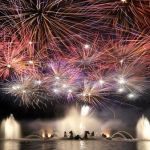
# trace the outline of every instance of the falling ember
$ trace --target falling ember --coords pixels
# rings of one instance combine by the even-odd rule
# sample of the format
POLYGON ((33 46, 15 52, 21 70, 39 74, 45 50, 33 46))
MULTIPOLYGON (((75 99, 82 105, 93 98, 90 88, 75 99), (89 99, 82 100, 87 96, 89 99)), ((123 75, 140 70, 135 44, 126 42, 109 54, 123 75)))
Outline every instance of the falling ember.
POLYGON ((31 60, 29 60, 28 63, 32 65, 33 64, 35 63, 31 60))
POLYGON ((90 47, 90 45, 89 44, 85 44, 84 47, 85 49, 89 49, 90 47))
POLYGON ((100 85, 102 85, 106 82, 104 80, 99 80, 100 85))
POLYGON ((119 84, 125 84, 126 82, 126 81, 122 76, 118 81, 119 84))
POLYGON ((9 64, 6 65, 8 66, 6 67, 11 68, 11 65, 9 64))
POLYGON ((131 93, 126 96, 130 99, 132 99, 136 98, 136 95, 134 93, 131 93))
POLYGON ((120 93, 122 93, 126 90, 123 88, 119 88, 118 91, 120 93))

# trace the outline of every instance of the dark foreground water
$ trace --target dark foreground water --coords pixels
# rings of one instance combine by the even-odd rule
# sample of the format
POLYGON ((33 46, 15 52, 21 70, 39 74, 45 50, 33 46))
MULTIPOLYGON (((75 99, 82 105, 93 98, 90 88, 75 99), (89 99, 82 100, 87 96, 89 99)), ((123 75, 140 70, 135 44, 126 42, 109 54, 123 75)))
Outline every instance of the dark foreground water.
POLYGON ((141 142, 137 143, 125 142, 104 141, 97 141, 99 140, 93 141, 65 141, 67 140, 63 141, 44 141, 20 142, 8 141, 2 142, 1 140, 0 145, 0 150, 150 150, 150 142, 141 142))

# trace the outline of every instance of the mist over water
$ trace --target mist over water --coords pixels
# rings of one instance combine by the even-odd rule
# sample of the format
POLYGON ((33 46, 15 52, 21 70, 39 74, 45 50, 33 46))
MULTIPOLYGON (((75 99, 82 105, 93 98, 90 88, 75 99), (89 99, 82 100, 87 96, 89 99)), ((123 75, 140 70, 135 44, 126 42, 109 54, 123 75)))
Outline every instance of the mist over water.
POLYGON ((94 131, 92 130, 99 131, 99 133, 101 129, 100 126, 100 122, 95 118, 90 116, 89 114, 90 108, 87 106, 83 106, 83 109, 82 107, 81 112, 74 108, 73 108, 68 112, 67 116, 63 119, 58 121, 57 124, 57 129, 61 136, 63 135, 64 131, 67 131, 68 132, 72 130, 75 134, 83 134, 85 130, 87 130, 94 131))
POLYGON ((40 119, 30 122, 24 122, 24 124, 27 124, 27 128, 31 130, 32 131, 28 134, 37 133, 39 133, 41 136, 41 131, 46 131, 50 133, 54 132, 59 136, 57 137, 62 137, 64 136, 64 132, 65 130, 68 134, 69 131, 73 131, 74 135, 75 135, 79 134, 83 136, 84 131, 85 131, 89 130, 90 132, 94 131, 95 132, 95 136, 101 136, 102 133, 109 134, 112 132, 110 131, 116 130, 122 126, 125 125, 120 120, 112 118, 106 120, 97 115, 98 114, 100 113, 95 110, 94 110, 89 106, 85 105, 80 108, 75 107, 71 107, 63 118, 59 119, 51 120, 40 120, 40 119))
POLYGON ((95 135, 98 136, 100 136, 104 131, 104 133, 107 132, 106 135, 109 131, 110 134, 111 130, 112 130, 117 127, 120 126, 121 122, 115 119, 113 120, 103 122, 100 118, 96 117, 95 113, 91 113, 92 109, 88 106, 84 105, 86 106, 82 106, 80 111, 74 107, 70 109, 70 110, 67 114, 65 118, 62 119, 57 121, 57 129, 60 136, 63 136, 64 131, 70 132, 72 129, 73 133, 83 135, 84 131, 91 131, 89 132, 95 131, 95 135))

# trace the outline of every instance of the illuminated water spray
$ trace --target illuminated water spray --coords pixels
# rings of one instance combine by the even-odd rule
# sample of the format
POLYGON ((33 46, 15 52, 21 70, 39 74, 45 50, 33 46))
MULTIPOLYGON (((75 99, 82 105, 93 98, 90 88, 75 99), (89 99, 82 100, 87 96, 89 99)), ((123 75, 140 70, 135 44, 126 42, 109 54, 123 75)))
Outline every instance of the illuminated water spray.
POLYGON ((65 130, 68 134, 70 132, 68 131, 73 131, 73 132, 75 135, 80 134, 82 137, 85 131, 99 131, 100 129, 100 123, 98 119, 92 114, 91 113, 91 107, 86 105, 84 105, 84 107, 83 105, 79 111, 77 108, 71 108, 68 112, 66 116, 66 117, 61 120, 59 120, 57 124, 58 124, 58 125, 57 129, 59 134, 61 135, 59 136, 63 136, 65 130), (92 123, 92 127, 91 125, 92 123))
POLYGON ((142 116, 139 120, 137 124, 136 130, 137 132, 137 138, 140 139, 146 139, 150 140, 150 123, 148 119, 146 117, 142 116))
POLYGON ((21 136, 21 131, 19 123, 15 120, 14 116, 11 114, 10 116, 2 121, 1 129, 5 139, 19 139, 21 136))
MULTIPOLYGON (((137 134, 137 138, 140 139, 150 140, 150 123, 148 119, 146 117, 142 116, 139 120, 137 124, 136 130, 137 134)), ((137 144, 137 150, 149 150, 150 146, 150 142, 148 141, 144 142, 140 142, 140 140, 137 144)))
POLYGON ((84 105, 83 107, 82 105, 81 112, 81 116, 87 116, 89 114, 90 108, 89 106, 84 105))
POLYGON ((86 105, 82 106, 81 110, 81 114, 80 127, 80 131, 82 135, 83 133, 86 129, 86 125, 85 121, 87 120, 85 120, 86 118, 84 117, 88 116, 90 109, 90 107, 86 105))

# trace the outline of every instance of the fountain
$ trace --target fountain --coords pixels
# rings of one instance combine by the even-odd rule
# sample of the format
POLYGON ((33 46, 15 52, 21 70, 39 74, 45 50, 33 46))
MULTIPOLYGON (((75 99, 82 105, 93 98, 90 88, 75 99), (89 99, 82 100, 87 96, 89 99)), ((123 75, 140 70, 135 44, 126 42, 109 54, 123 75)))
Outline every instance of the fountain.
POLYGON ((19 124, 15 119, 12 113, 10 116, 2 121, 1 128, 2 134, 3 132, 4 139, 19 139, 21 136, 20 125, 19 124))
POLYGON ((137 124, 136 130, 137 134, 137 138, 139 139, 146 140, 150 140, 150 123, 148 119, 146 117, 142 116, 139 120, 137 124))
POLYGON ((137 149, 140 150, 149 150, 150 146, 150 141, 146 141, 144 142, 139 140, 150 140, 150 123, 148 119, 146 117, 142 116, 139 120, 137 124, 136 130, 137 134, 137 139, 138 137, 139 141, 137 144, 137 149))
POLYGON ((93 115, 91 116, 90 110, 92 109, 89 106, 85 105, 83 106, 82 106, 80 111, 77 110, 79 109, 72 107, 74 108, 71 108, 69 112, 68 112, 66 117, 61 120, 58 120, 57 127, 58 125, 57 129, 60 137, 62 137, 64 135, 64 131, 68 132, 67 133, 67 134, 71 131, 73 131, 74 135, 80 134, 83 138, 84 134, 84 132, 87 131, 92 131, 90 132, 94 131, 97 132, 95 133, 100 132, 100 121, 93 116, 93 115), (91 125, 92 123, 92 127, 91 125))

